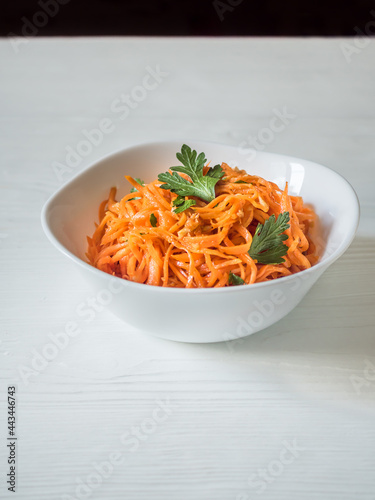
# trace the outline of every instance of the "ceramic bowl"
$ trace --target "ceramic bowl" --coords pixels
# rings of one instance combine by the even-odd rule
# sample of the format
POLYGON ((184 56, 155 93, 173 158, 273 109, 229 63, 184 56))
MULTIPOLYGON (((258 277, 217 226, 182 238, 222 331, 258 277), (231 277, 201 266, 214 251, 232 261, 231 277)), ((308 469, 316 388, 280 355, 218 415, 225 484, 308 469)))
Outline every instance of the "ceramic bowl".
MULTIPOLYGON (((180 151, 182 142, 172 141, 142 144, 117 152, 97 162, 71 180, 49 199, 42 211, 42 224, 46 234, 53 244, 81 270, 94 289, 97 300, 134 329, 155 336, 176 341, 204 343, 228 341, 249 335, 272 325, 293 310, 323 273, 334 262, 346 251, 354 237, 359 222, 359 203, 353 188, 345 179, 331 169, 313 162, 287 156, 241 149, 236 147, 208 142, 189 141, 189 146, 206 154, 206 158, 213 164, 225 162, 276 183, 282 189, 288 180, 290 194, 302 196, 305 203, 312 205, 320 220, 316 228, 316 235, 320 260, 315 266, 300 273, 263 283, 214 289, 177 289, 157 287, 130 282, 110 275, 94 268, 86 262, 86 236, 93 233, 100 202, 107 197, 111 186, 117 186, 119 199, 130 191, 124 175, 142 178, 145 182, 149 182, 176 163, 176 152, 180 151)), ((88 311, 81 310, 82 317, 88 311)))

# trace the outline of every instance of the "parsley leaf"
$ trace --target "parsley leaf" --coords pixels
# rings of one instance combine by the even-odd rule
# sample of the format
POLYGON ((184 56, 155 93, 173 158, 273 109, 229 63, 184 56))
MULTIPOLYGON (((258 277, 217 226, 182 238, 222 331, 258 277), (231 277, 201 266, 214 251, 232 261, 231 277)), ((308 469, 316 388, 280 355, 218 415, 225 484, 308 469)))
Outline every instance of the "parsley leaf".
POLYGON ((203 169, 207 161, 204 153, 200 153, 197 157, 197 152, 184 144, 181 149, 181 153, 176 154, 177 159, 182 163, 182 166, 177 166, 171 167, 172 173, 167 172, 158 175, 158 180, 164 183, 160 187, 168 190, 181 196, 195 196, 209 203, 215 198, 215 184, 223 177, 224 173, 220 165, 216 165, 208 170, 207 174, 203 176, 203 169), (183 173, 189 176, 191 182, 180 176, 177 172, 183 173))
MULTIPOLYGON (((145 184, 144 181, 139 178, 135 178, 135 181, 142 186, 146 185, 145 184)), ((139 191, 134 187, 132 187, 130 191, 130 193, 134 193, 139 191)), ((140 199, 139 197, 135 197, 128 200, 129 201, 140 199)))
MULTIPOLYGON (((139 178, 135 178, 134 180, 139 184, 142 186, 146 185, 145 184, 145 182, 139 178)), ((131 193, 136 192, 138 192, 138 190, 134 187, 132 187, 130 191, 131 193)))
POLYGON ((183 197, 179 195, 173 202, 172 205, 175 207, 174 212, 176 213, 180 213, 192 206, 197 204, 195 200, 187 199, 187 200, 183 197))
POLYGON ((243 285, 245 282, 243 279, 230 271, 229 275, 228 284, 231 285, 235 286, 239 285, 243 285))
POLYGON ((156 227, 157 225, 157 219, 153 212, 150 216, 150 222, 152 226, 152 227, 156 227))
POLYGON ((288 212, 284 212, 278 216, 277 221, 274 214, 267 219, 263 225, 258 223, 252 242, 250 249, 248 252, 251 258, 256 259, 259 264, 279 264, 285 262, 282 257, 286 255, 288 248, 283 242, 288 239, 287 235, 282 233, 290 227, 289 224, 290 217, 288 212))

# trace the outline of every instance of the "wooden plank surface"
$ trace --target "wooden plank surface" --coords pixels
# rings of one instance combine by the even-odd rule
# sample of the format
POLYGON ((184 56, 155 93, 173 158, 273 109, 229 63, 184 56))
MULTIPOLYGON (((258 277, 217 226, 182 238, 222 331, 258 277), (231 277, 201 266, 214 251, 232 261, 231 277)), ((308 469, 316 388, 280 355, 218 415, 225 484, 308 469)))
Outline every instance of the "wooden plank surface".
POLYGON ((0 498, 43 500, 90 498, 100 500, 244 500, 256 498, 294 500, 373 500, 375 496, 375 331, 374 283, 375 213, 374 193, 375 173, 375 41, 345 59, 343 39, 83 39, 29 39, 16 54, 9 40, 0 41, 1 145, 0 184, 0 304, 1 471, 7 471, 6 426, 6 386, 17 384, 17 494, 7 491, 5 472, 0 479, 0 498), (267 144, 259 143, 262 149, 311 159, 336 169, 352 183, 360 198, 362 214, 358 235, 347 253, 326 272, 298 307, 277 324, 240 342, 205 345, 180 344, 158 340, 127 330, 119 320, 103 309, 88 324, 77 316, 76 308, 94 293, 72 265, 51 246, 40 227, 40 209, 51 194, 77 172, 107 153, 140 142, 162 139, 204 139, 239 145, 267 127, 276 109, 289 113, 289 124, 267 144), (114 127, 81 163, 59 178, 52 165, 66 161, 67 147, 75 149, 87 131, 97 128, 102 118, 110 118, 114 127), (64 346, 49 363, 43 363, 38 354, 67 327, 68 322, 76 322, 81 332, 64 346), (122 94, 132 96, 147 74, 158 72, 158 85, 131 108, 118 110, 122 94))

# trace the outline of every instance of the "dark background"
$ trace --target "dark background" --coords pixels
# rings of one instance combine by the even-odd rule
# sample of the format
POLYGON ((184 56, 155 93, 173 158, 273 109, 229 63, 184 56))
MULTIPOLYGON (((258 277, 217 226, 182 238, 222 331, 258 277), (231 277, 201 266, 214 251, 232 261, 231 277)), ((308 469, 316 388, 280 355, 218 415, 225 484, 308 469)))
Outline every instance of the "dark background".
POLYGON ((0 22, 0 36, 7 36, 11 33, 17 35, 26 35, 22 32, 26 21, 39 26, 34 31, 29 27, 28 36, 84 36, 107 35, 138 36, 168 36, 172 35, 185 36, 355 36, 355 26, 363 30, 369 21, 375 21, 375 0, 335 1, 268 0, 264 1, 248 0, 189 0, 145 0, 137 1, 115 0, 60 0, 66 4, 57 4, 58 0, 6 0, 6 5, 2 7, 0 22), (52 10, 57 7, 58 13, 48 16, 48 22, 43 24, 43 15, 35 17, 36 13, 43 11, 41 4, 49 4, 52 10))

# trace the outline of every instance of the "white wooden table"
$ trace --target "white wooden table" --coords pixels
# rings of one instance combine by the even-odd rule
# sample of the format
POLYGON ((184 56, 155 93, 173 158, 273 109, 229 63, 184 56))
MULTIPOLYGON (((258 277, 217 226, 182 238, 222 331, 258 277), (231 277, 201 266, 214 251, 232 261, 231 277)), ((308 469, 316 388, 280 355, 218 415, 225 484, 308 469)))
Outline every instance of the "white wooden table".
POLYGON ((254 498, 296 500, 375 500, 375 299, 374 287, 375 209, 375 40, 348 56, 343 39, 91 39, 35 39, 19 45, 17 54, 8 39, 0 41, 1 142, 0 189, 1 336, 0 497, 41 500, 92 498, 99 500, 245 500, 254 498), (187 345, 158 340, 131 332, 105 309, 96 311, 88 323, 77 315, 77 306, 90 300, 93 293, 74 266, 53 248, 41 231, 40 212, 46 199, 77 172, 107 153, 140 142, 163 139, 206 139, 237 145, 256 137, 257 148, 306 158, 328 165, 350 180, 361 200, 362 217, 357 237, 348 252, 330 268, 296 310, 274 326, 243 341, 209 345, 187 345), (7 490, 7 386, 17 385, 17 489, 15 494, 7 490), (73 321, 81 331, 47 363, 39 355, 73 321), (91 130, 99 128, 107 117, 109 129, 84 158, 67 158, 91 130), (287 113, 285 127, 270 138, 265 131, 276 113, 287 113))

